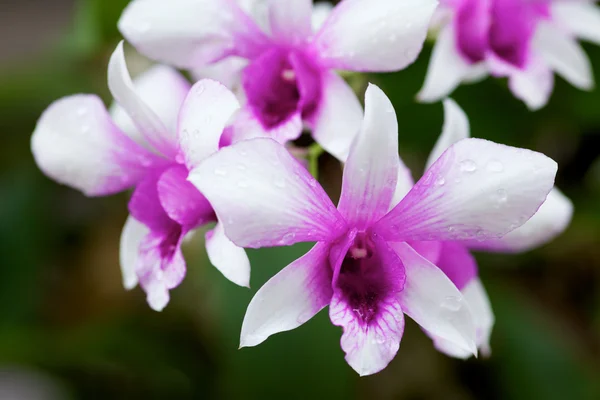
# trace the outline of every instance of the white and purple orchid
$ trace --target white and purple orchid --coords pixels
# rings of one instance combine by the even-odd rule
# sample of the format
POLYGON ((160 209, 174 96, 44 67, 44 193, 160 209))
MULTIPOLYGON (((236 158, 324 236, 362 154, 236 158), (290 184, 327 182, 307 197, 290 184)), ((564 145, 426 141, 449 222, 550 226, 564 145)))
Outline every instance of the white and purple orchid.
POLYGON ((404 314, 408 315, 430 334, 470 354, 477 353, 476 328, 468 302, 446 274, 421 254, 438 242, 457 244, 497 239, 525 223, 539 208, 552 188, 557 164, 541 153, 509 147, 478 139, 464 139, 450 146, 429 168, 422 179, 415 184, 398 156, 398 126, 393 105, 381 90, 371 84, 366 93, 364 122, 353 143, 344 169, 342 195, 337 209, 315 179, 275 140, 263 138, 246 140, 224 148, 191 171, 188 179, 209 199, 229 238, 239 246, 254 248, 287 245, 299 242, 318 242, 307 254, 292 263, 267 282, 257 293, 249 305, 242 327, 241 346, 254 346, 266 340, 270 335, 299 327, 327 305, 332 323, 343 327, 341 346, 351 367, 364 376, 384 369, 397 353, 404 328, 404 314))
MULTIPOLYGON (((193 230, 217 219, 209 202, 187 179, 189 170, 196 167, 207 157, 218 150, 225 125, 239 106, 237 99, 226 87, 212 80, 203 80, 192 86, 175 70, 162 66, 152 68, 133 83, 128 72, 121 43, 111 57, 108 70, 108 85, 118 105, 113 110, 111 118, 101 100, 95 95, 76 95, 57 100, 43 113, 32 137, 32 151, 39 168, 48 176, 89 196, 109 195, 131 188, 135 188, 129 204, 130 216, 125 225, 121 241, 121 263, 124 286, 130 290, 138 284, 146 291, 148 304, 155 310, 162 310, 169 302, 169 290, 179 285, 187 269, 180 247, 184 237, 193 230)), ((217 222, 217 226, 206 234, 206 247, 211 262, 228 278, 239 285, 248 286, 250 267, 244 250, 231 243, 224 234, 222 224, 217 222)))
POLYGON ((511 91, 531 109, 536 110, 546 105, 553 89, 555 72, 580 89, 589 90, 595 85, 589 60, 576 39, 580 38, 600 44, 600 9, 591 0, 442 0, 434 25, 440 30, 432 55, 424 86, 418 96, 421 101, 432 102, 443 99, 462 83, 477 80, 490 74, 496 77, 508 77, 511 91))
MULTIPOLYGON (((524 224, 500 238, 479 239, 465 242, 429 242, 425 245, 413 243, 414 248, 444 272, 462 293, 471 310, 476 329, 476 344, 481 354, 487 355, 491 352, 489 342, 494 321, 494 317, 487 294, 478 276, 477 262, 469 250, 517 253, 527 251, 549 242, 565 230, 571 220, 573 209, 572 202, 554 187, 535 215, 524 224)), ((450 98, 444 101, 445 121, 442 133, 429 157, 427 167, 431 167, 453 144, 470 137, 469 121, 463 110, 450 98)), ((471 353, 452 344, 441 338, 431 335, 437 348, 448 355, 461 358, 471 357, 471 353)), ((500 203, 508 200, 509 193, 502 188, 491 195, 500 203)), ((492 172, 503 173, 504 165, 499 162, 487 165, 492 172)))
MULTIPOLYGON (((314 138, 326 151, 344 161, 362 117, 362 109, 353 91, 333 70, 372 72, 397 71, 412 63, 421 51, 429 23, 437 4, 437 0, 342 0, 325 19, 327 9, 320 6, 314 15, 312 0, 268 0, 262 1, 232 0, 133 0, 125 10, 119 23, 120 31, 141 53, 153 59, 185 69, 197 69, 218 64, 227 75, 241 71, 241 84, 247 103, 237 116, 232 133, 237 138, 268 137, 283 143, 299 138, 305 124, 311 129, 314 138), (313 26, 321 26, 316 32, 313 26)), ((239 80, 230 76, 226 80, 233 83, 239 80)))

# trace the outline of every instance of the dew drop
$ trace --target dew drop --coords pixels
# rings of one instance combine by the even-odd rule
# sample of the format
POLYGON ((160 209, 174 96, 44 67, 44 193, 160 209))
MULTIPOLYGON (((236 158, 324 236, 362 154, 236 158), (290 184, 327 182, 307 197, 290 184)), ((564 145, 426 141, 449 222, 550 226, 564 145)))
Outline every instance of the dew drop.
POLYGON ((440 176, 440 177, 437 178, 435 182, 438 186, 442 186, 445 185, 446 182, 444 178, 440 176))
POLYGON ((218 176, 226 176, 227 174, 227 170, 222 168, 215 168, 214 170, 214 174, 218 176))
POLYGON ((77 114, 78 116, 82 116, 86 115, 88 111, 86 107, 82 106, 77 109, 77 114))
POLYGON ((495 198, 498 203, 506 203, 508 196, 507 191, 504 189, 498 189, 495 194, 495 198))
POLYGON ((441 307, 452 312, 456 312, 460 310, 462 306, 462 303, 460 298, 455 296, 447 296, 443 301, 441 305, 441 307))
POLYGON ((467 159, 460 162, 460 169, 461 171, 471 173, 476 171, 477 167, 476 163, 473 160, 467 159))

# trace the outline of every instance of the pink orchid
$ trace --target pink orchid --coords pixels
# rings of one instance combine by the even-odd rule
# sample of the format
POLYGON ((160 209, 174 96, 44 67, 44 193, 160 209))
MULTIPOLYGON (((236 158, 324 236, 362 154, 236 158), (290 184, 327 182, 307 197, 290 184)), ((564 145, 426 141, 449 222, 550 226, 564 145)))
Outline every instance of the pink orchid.
MULTIPOLYGON (((241 81, 246 101, 234 124, 234 138, 268 137, 284 143, 298 138, 305 124, 312 129, 313 138, 327 151, 342 160, 346 159, 351 141, 362 118, 362 108, 352 89, 332 70, 369 71, 383 72, 400 70, 413 62, 421 51, 429 22, 437 4, 437 0, 342 0, 331 12, 323 23, 323 9, 313 18, 313 0, 270 0, 258 2, 263 12, 249 12, 257 5, 255 1, 213 0, 134 0, 125 10, 119 23, 120 31, 141 53, 151 58, 183 68, 196 69, 217 64, 231 71, 241 70, 241 81), (316 33, 312 26, 321 26, 316 33)), ((228 77, 229 82, 237 81, 228 77)))
MULTIPOLYGON (((526 223, 510 232, 501 238, 496 238, 463 242, 431 242, 415 246, 420 253, 444 272, 462 293, 471 310, 476 329, 476 344, 481 353, 490 354, 489 340, 494 322, 494 317, 489 299, 479 278, 476 261, 468 249, 486 251, 515 253, 528 251, 550 241, 564 231, 570 222, 573 211, 573 204, 557 188, 553 188, 537 212, 526 223)), ((469 121, 465 113, 454 101, 447 98, 444 102, 445 118, 444 129, 428 160, 428 168, 453 144, 470 137, 469 121)), ((470 353, 432 334, 437 348, 448 355, 461 358, 470 357, 470 353)), ((506 190, 501 189, 492 195, 501 203, 507 201, 509 195, 506 190)), ((499 162, 488 165, 493 172, 502 173, 505 167, 499 162)))
MULTIPOLYGON (((48 176, 61 183, 77 189, 89 196, 109 195, 131 188, 135 188, 129 204, 130 215, 124 228, 121 243, 121 263, 124 285, 128 290, 139 284, 146 292, 149 305, 156 310, 162 310, 169 301, 169 290, 179 285, 185 274, 186 266, 181 250, 181 244, 185 236, 199 226, 218 220, 206 198, 187 181, 188 171, 200 164, 202 160, 217 150, 225 124, 239 107, 236 97, 224 86, 212 80, 203 80, 192 86, 174 70, 163 66, 154 67, 139 78, 135 88, 128 72, 121 42, 111 58, 108 71, 108 83, 112 94, 120 106, 113 109, 114 121, 109 115, 100 99, 93 95, 75 95, 61 99, 50 105, 40 118, 32 138, 32 151, 39 167, 48 176)), ((206 247, 210 260, 227 278, 240 285, 249 286, 249 262, 243 249, 236 246, 225 237, 221 222, 206 235, 206 247)))
POLYGON ((351 367, 364 376, 384 369, 398 351, 404 327, 404 314, 408 315, 430 333, 470 353, 476 353, 476 333, 469 307, 462 294, 444 273, 412 247, 439 241, 457 243, 500 237, 526 222, 537 210, 552 187, 557 167, 555 162, 540 153, 509 147, 478 139, 465 139, 451 146, 428 170, 423 178, 414 185, 398 154, 398 125, 393 105, 378 87, 370 85, 366 93, 364 121, 354 141, 344 169, 342 195, 337 209, 315 179, 278 143, 271 139, 259 138, 239 142, 210 157, 189 173, 189 179, 209 200, 224 224, 225 233, 237 245, 250 248, 289 245, 299 242, 318 242, 310 251, 277 274, 259 290, 249 305, 242 327, 241 346, 254 346, 266 340, 270 335, 299 327, 327 305, 332 323, 343 327, 341 346, 351 367), (503 189, 510 195, 500 203, 494 195, 503 189), (498 162, 505 166, 501 173, 492 169, 498 162))
POLYGON ((489 74, 498 77, 508 77, 511 91, 532 110, 542 108, 547 102, 554 87, 554 71, 579 89, 590 90, 594 84, 590 63, 584 51, 576 41, 577 37, 600 44, 600 9, 589 0, 442 0, 437 20, 441 28, 431 59, 425 83, 419 95, 420 101, 431 102, 447 97, 460 83, 477 80, 489 74))

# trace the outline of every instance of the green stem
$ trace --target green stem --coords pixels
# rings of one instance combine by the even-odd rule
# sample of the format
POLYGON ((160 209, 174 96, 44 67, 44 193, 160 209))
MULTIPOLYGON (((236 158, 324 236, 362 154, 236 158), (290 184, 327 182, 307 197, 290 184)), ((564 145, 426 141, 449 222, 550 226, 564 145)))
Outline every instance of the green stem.
POLYGON ((317 143, 313 143, 308 149, 308 153, 307 157, 309 164, 309 171, 314 178, 318 179, 319 170, 318 165, 318 161, 320 156, 324 153, 324 149, 317 143))

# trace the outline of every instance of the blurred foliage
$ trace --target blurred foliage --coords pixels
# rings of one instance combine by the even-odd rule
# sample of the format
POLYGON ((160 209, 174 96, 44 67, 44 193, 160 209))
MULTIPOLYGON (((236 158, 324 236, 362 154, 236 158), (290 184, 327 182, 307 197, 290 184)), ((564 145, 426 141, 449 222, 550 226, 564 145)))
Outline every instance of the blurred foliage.
MULTIPOLYGON (((148 309, 140 289, 126 292, 122 289, 118 260, 118 239, 126 213, 126 194, 104 199, 90 199, 46 179, 35 167, 29 149, 29 137, 42 110, 56 98, 76 92, 97 92, 109 101, 105 79, 107 59, 120 37, 115 24, 127 0, 78 0, 73 23, 61 42, 26 61, 0 67, 0 126, 3 133, 0 168, 0 390, 5 369, 20 368, 23 374, 41 373, 51 379, 66 399, 227 398, 528 399, 600 399, 600 160, 600 90, 582 93, 559 79, 550 105, 532 114, 508 92, 504 81, 492 80, 459 88, 453 96, 469 115, 473 136, 544 152, 560 163, 557 185, 574 201, 576 212, 573 223, 564 235, 547 246, 523 255, 478 254, 482 278, 490 294, 497 321, 492 340, 493 357, 459 362, 437 353, 415 324, 409 321, 397 358, 381 374, 361 379, 346 365, 339 345, 340 329, 331 325, 324 311, 300 329, 275 336, 256 348, 237 350, 241 321, 252 294, 272 275, 308 249, 308 245, 249 252, 253 267, 251 291, 228 283, 207 261, 200 235, 185 248, 189 274, 163 314, 148 309)), ((442 105, 419 105, 413 99, 423 80, 431 49, 429 45, 414 65, 399 73, 368 76, 388 93, 397 110, 400 127, 400 153, 417 178, 442 126, 442 105)), ((321 182, 335 194, 339 189, 339 170, 328 156, 320 157, 321 182)), ((585 46, 600 78, 600 47, 585 46)), ((363 88, 366 80, 353 77, 352 85, 363 88)))

